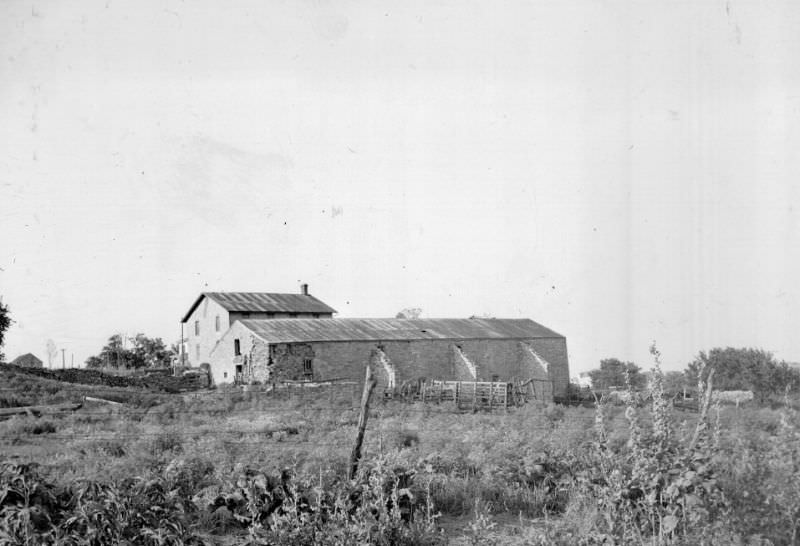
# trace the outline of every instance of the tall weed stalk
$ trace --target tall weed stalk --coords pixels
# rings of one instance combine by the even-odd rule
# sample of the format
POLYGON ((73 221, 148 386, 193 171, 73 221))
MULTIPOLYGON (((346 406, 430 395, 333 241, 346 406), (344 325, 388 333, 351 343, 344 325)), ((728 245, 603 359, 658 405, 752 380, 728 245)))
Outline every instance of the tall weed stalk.
POLYGON ((598 400, 596 415, 596 437, 592 451, 593 459, 579 478, 578 490, 585 501, 596 503, 596 508, 590 511, 592 523, 588 541, 633 544, 647 543, 661 545, 708 542, 720 539, 728 531, 720 524, 727 512, 727 503, 717 483, 715 457, 718 450, 713 428, 709 422, 713 373, 700 374, 701 382, 697 391, 701 394, 700 415, 690 438, 677 435, 669 401, 664 392, 661 356, 654 344, 651 348, 654 364, 647 392, 649 407, 639 403, 629 383, 625 414, 628 424, 628 444, 615 449, 609 444, 605 418, 607 406, 604 400, 598 400), (646 409, 650 414, 650 424, 645 424, 646 409))

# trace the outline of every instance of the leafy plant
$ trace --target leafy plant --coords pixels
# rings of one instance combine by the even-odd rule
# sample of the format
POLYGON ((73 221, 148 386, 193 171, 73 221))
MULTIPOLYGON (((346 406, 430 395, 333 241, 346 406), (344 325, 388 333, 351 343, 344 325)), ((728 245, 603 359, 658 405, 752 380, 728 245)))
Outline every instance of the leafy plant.
POLYGON ((594 447, 594 464, 585 469, 579 484, 583 493, 596 500, 598 509, 592 530, 595 536, 614 542, 667 544, 709 540, 722 531, 715 525, 728 508, 716 477, 717 438, 709 424, 708 413, 711 401, 713 372, 707 375, 708 381, 698 384, 698 391, 703 393, 700 415, 691 438, 679 437, 673 427, 668 401, 664 395, 663 376, 660 367, 660 354, 653 344, 651 349, 655 362, 648 387, 651 404, 650 411, 652 422, 648 427, 643 425, 639 410, 630 396, 625 414, 628 421, 629 441, 623 450, 612 450, 607 440, 603 403, 597 405, 597 440, 594 447))

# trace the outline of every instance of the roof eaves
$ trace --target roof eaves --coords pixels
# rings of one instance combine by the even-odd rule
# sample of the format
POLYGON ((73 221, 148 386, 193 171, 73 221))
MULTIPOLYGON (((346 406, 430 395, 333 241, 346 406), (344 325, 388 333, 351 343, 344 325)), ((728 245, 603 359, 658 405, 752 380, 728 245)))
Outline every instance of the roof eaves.
POLYGON ((332 313, 333 314, 338 314, 338 311, 326 303, 322 301, 316 297, 312 295, 308 294, 308 296, 323 306, 328 308, 328 312, 332 313))
POLYGON ((203 292, 198 297, 181 320, 181 323, 186 323, 191 315, 201 302, 203 298, 207 296, 207 293, 203 292))

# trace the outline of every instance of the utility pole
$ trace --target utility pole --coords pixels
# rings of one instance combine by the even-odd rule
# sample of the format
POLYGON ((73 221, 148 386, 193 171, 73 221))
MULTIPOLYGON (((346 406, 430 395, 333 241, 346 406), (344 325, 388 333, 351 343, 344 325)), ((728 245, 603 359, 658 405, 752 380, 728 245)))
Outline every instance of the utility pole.
POLYGON ((61 349, 62 355, 62 369, 65 369, 65 349, 63 348, 61 349))

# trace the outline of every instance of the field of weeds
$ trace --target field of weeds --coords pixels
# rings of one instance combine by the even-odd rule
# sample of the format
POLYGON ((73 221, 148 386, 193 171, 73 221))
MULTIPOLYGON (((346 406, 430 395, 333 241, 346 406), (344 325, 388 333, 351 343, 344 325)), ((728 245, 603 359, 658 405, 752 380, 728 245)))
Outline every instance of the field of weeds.
POLYGON ((71 414, 36 418, 24 415, 0 422, 2 465, 0 473, 0 544, 497 544, 797 544, 800 519, 800 430, 794 410, 715 405, 709 395, 699 414, 674 411, 660 394, 659 373, 654 374, 652 403, 643 407, 601 405, 594 409, 535 404, 498 413, 457 413, 452 406, 372 402, 361 465, 356 480, 345 479, 358 416, 351 391, 276 393, 226 391, 193 397, 131 398, 122 406, 88 405, 71 414))

